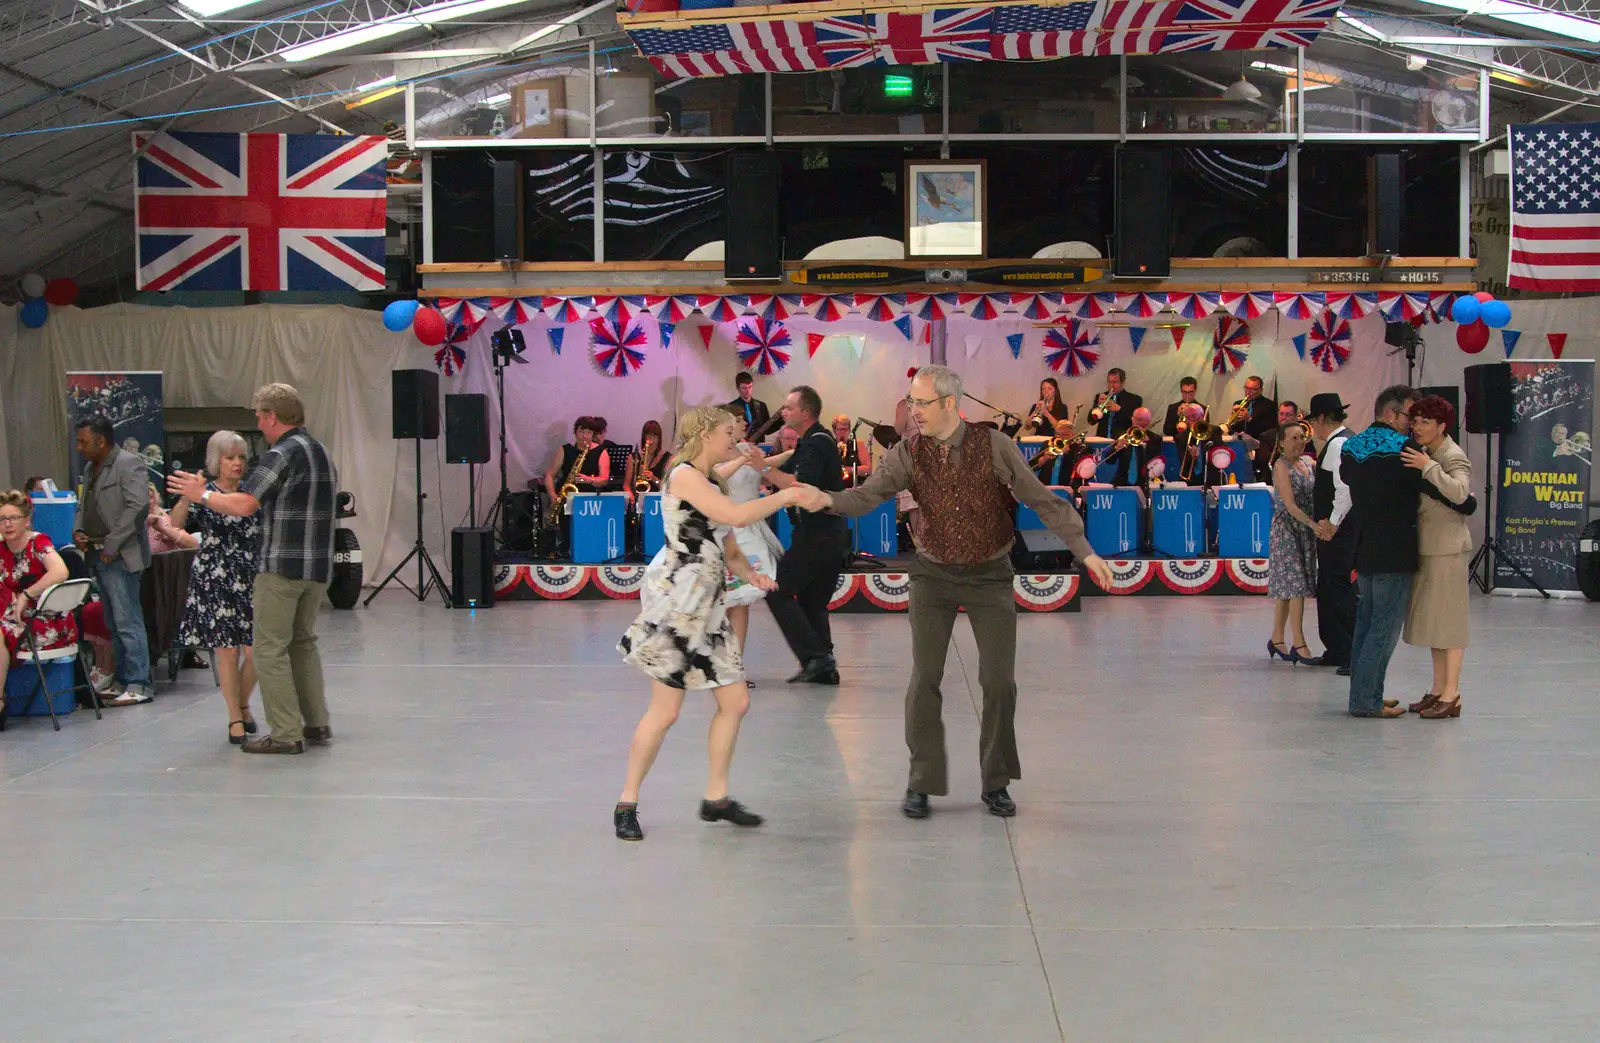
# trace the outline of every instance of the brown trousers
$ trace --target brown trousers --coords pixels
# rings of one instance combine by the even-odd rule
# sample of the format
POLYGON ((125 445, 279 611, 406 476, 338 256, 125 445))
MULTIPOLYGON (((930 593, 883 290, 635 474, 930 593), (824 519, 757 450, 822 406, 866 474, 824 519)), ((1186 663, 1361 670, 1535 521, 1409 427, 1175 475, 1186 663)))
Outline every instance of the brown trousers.
POLYGON ((1000 789, 1021 776, 1015 733, 1016 686, 1015 682, 1016 618, 1011 565, 1005 557, 974 566, 941 565, 916 556, 910 570, 909 614, 912 632, 912 673, 906 696, 905 729, 910 756, 909 789, 932 795, 949 793, 940 683, 958 609, 965 608, 979 653, 979 677, 983 695, 979 754, 983 792, 1000 789))

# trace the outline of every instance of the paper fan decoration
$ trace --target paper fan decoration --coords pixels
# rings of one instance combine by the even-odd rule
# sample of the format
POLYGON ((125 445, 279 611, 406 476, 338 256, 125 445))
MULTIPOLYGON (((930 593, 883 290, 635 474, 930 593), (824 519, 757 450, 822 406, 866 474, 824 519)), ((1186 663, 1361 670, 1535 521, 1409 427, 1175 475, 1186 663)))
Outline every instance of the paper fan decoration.
POLYGON ((1310 353, 1313 363, 1324 372, 1332 372, 1340 368, 1348 359, 1351 349, 1351 330, 1349 322, 1325 311, 1316 321, 1309 332, 1311 347, 1310 353))
POLYGON ((958 307, 964 308, 969 316, 976 320, 989 321, 995 319, 999 313, 990 295, 983 293, 963 293, 958 295, 958 307))
POLYGON ((512 297, 490 297, 490 311, 498 318, 510 325, 520 325, 530 323, 540 312, 535 303, 527 299, 512 297))
POLYGON ((1223 316, 1219 321, 1213 336, 1214 349, 1211 364, 1214 373, 1225 375, 1241 368, 1248 356, 1247 349, 1251 342, 1250 331, 1247 323, 1231 316, 1223 316))
POLYGON ((592 333, 592 356, 598 368, 608 376, 623 377, 643 366, 648 338, 641 324, 634 322, 625 325, 597 317, 589 323, 592 333))
POLYGON ((1099 360, 1098 337, 1086 326, 1075 321, 1065 329, 1049 329, 1044 336, 1045 350, 1044 361, 1052 371, 1062 373, 1069 378, 1079 376, 1093 369, 1099 360))
POLYGON ((742 323, 736 338, 736 349, 743 366, 762 376, 768 376, 785 368, 790 360, 792 340, 789 332, 782 322, 756 317, 742 323))
POLYGON ((466 353, 463 345, 481 325, 481 321, 476 323, 453 322, 448 325, 446 339, 434 354, 434 360, 437 368, 446 376, 451 376, 464 368, 466 361, 466 353))

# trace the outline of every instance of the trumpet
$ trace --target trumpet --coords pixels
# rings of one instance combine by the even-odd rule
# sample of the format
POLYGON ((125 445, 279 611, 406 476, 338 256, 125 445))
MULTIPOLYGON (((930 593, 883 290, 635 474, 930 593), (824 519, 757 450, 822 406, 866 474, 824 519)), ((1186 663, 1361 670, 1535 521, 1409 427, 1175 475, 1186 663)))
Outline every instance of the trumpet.
POLYGON ((1224 430, 1231 431, 1248 423, 1250 418, 1250 408, 1248 399, 1240 399, 1232 407, 1228 419, 1221 425, 1224 430))

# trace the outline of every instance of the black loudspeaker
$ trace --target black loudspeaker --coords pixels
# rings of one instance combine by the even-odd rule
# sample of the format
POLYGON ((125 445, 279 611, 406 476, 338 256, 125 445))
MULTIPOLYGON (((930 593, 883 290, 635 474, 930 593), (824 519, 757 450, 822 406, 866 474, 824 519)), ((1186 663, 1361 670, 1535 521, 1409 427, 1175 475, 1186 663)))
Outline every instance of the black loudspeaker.
POLYGON ((1400 232, 1403 192, 1403 180, 1401 156, 1397 153, 1385 153, 1372 156, 1369 177, 1369 254, 1400 254, 1400 232))
POLYGON ((1459 430, 1461 415, 1459 396, 1459 388, 1453 384, 1448 386, 1428 386, 1416 388, 1419 397, 1430 395, 1436 395, 1447 400, 1450 404, 1456 418, 1456 423, 1451 424, 1446 434, 1454 441, 1460 443, 1459 430))
POLYGON ((462 528, 454 528, 451 533, 452 588, 451 595, 452 608, 492 608, 494 603, 493 560, 493 531, 486 528, 462 528))
POLYGON ((392 407, 393 439, 438 439, 440 432, 439 394, 439 372, 431 369, 409 369, 392 371, 392 407))
POLYGON ((479 464, 487 463, 490 458, 490 447, 487 400, 486 394, 446 394, 445 399, 445 445, 447 462, 479 464))
POLYGON ((782 269, 779 200, 779 160, 776 151, 743 151, 730 154, 728 187, 726 195, 725 279, 782 280, 782 269))
POLYGON ((536 550, 535 536, 538 523, 538 508, 537 493, 526 491, 508 492, 502 514, 502 541, 505 550, 516 553, 531 554, 536 550))
POLYGON ((1507 362, 1467 366, 1463 372, 1463 382, 1465 393, 1465 425, 1468 432, 1474 434, 1507 433, 1515 429, 1515 418, 1510 366, 1507 362))
POLYGON ((1600 601, 1600 519, 1588 523, 1582 531, 1580 536, 1577 569, 1577 577, 1580 590, 1589 601, 1600 601))
POLYGON ((495 160, 493 164, 493 222, 494 256, 496 260, 519 261, 523 259, 523 166, 519 160, 495 160))
POLYGON ((1164 278, 1171 274, 1170 252, 1172 213, 1172 161, 1170 150, 1149 148, 1124 148, 1117 151, 1115 169, 1114 272, 1117 277, 1164 278))

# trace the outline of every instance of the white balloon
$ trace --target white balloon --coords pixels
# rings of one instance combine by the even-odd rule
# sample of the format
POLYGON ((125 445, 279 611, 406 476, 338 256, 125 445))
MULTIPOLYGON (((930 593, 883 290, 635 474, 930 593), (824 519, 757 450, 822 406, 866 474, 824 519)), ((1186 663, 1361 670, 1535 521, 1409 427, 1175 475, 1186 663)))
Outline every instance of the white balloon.
POLYGON ((27 297, 32 298, 40 297, 44 294, 46 283, 44 277, 37 273, 29 273, 24 275, 21 281, 22 290, 27 297))

